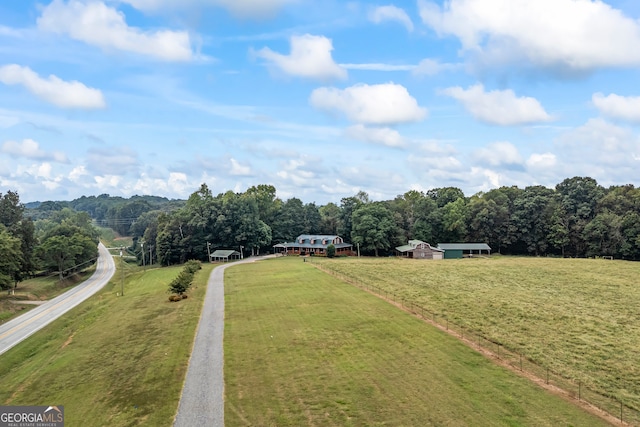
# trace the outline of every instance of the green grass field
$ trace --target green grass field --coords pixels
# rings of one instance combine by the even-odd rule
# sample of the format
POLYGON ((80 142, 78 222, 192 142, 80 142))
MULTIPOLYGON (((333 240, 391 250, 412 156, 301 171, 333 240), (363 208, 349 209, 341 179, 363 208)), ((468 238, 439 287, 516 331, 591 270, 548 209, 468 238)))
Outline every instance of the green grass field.
POLYGON ((193 288, 189 293, 189 298, 177 303, 169 303, 167 289, 169 283, 183 267, 147 269, 146 274, 139 268, 126 264, 125 297, 115 296, 121 290, 120 273, 98 294, 3 355, 0 364, 0 405, 64 405, 66 426, 171 426, 176 412, 209 274, 213 266, 206 264, 196 275, 193 288))
POLYGON ((594 426, 607 424, 505 369, 498 366, 445 333, 376 297, 344 283, 295 258, 290 257, 236 266, 225 271, 225 426, 471 426, 594 426))
POLYGON ((447 260, 434 262, 391 258, 315 259, 315 263, 355 279, 360 283, 377 286, 448 318, 470 330, 478 331, 483 337, 522 353, 531 360, 601 393, 619 400, 636 409, 640 409, 640 309, 640 263, 583 259, 521 258, 498 257, 488 259, 447 260))

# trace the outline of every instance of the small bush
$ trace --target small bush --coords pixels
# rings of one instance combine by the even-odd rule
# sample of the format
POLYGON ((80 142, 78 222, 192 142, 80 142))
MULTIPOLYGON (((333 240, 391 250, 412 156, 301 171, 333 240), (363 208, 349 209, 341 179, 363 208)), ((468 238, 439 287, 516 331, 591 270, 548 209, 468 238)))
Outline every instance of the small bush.
POLYGON ((169 296, 169 301, 172 302, 176 302, 181 300, 183 298, 179 295, 176 294, 169 296))
POLYGON ((334 244, 331 244, 327 246, 327 257, 330 258, 334 258, 336 254, 336 248, 334 244))
POLYGON ((201 263, 200 261, 196 260, 190 260, 185 263, 184 270, 185 270, 193 274, 202 268, 201 263))

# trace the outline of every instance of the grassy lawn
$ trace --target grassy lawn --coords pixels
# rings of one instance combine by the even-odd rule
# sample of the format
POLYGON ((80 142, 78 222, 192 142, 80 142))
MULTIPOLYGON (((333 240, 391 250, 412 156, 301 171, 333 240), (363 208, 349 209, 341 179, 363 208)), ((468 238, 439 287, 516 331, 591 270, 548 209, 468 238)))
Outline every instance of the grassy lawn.
POLYGON ((455 339, 378 298, 325 274, 297 258, 292 257, 241 265, 225 270, 225 425, 230 426, 470 426, 597 426, 606 424, 501 367, 468 348, 455 339))
POLYGON ((168 303, 167 285, 183 267, 147 269, 145 274, 141 268, 125 264, 125 297, 118 297, 121 275, 118 271, 112 281, 101 292, 19 345, 2 355, 0 366, 0 405, 64 405, 67 426, 171 426, 176 412, 209 274, 213 266, 206 264, 197 274, 189 298, 178 303, 168 303))
POLYGON ((72 287, 85 280, 94 273, 95 267, 93 267, 68 277, 61 282, 56 274, 45 277, 32 278, 19 283, 14 295, 10 295, 5 291, 0 292, 0 323, 5 322, 35 307, 31 302, 45 301, 53 298, 68 290, 72 287))
POLYGON ((429 262, 414 260, 386 258, 315 259, 316 263, 367 284, 372 284, 433 311, 471 330, 478 331, 486 338, 522 353, 528 358, 590 388, 623 401, 628 406, 640 409, 640 367, 638 356, 640 348, 640 263, 582 259, 520 258, 498 256, 490 259, 470 259, 429 262))

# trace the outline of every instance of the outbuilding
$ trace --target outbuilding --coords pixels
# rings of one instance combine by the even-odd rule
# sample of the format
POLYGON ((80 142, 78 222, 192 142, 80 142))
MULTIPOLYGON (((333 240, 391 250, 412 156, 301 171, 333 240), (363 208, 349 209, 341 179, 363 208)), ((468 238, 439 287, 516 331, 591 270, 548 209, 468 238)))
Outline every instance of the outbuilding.
POLYGON ((484 243, 440 243, 437 248, 444 250, 444 259, 457 259, 465 257, 471 257, 474 255, 490 255, 491 249, 488 244, 484 243))
POLYGON ((400 246, 395 248, 397 255, 403 257, 415 259, 435 259, 433 260, 443 259, 445 251, 441 249, 433 247, 428 243, 418 240, 409 240, 407 245, 400 246))
POLYGON ((240 259, 241 255, 240 252, 233 250, 215 250, 210 256, 210 261, 212 262, 217 261, 221 261, 228 262, 230 258, 232 259, 240 259))

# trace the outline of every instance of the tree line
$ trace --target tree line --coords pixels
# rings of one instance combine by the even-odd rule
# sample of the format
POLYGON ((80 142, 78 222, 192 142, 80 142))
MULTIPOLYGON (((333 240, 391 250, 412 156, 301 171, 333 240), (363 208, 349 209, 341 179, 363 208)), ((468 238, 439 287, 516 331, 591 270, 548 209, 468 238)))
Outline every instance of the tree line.
POLYGON ((48 218, 34 221, 26 212, 25 206, 21 203, 17 192, 9 191, 5 195, 0 194, 0 265, 0 289, 16 288, 19 282, 33 275, 57 272, 60 279, 84 267, 97 257, 98 234, 89 215, 85 212, 77 212, 67 207, 51 213, 48 218))
POLYGON ((205 183, 184 202, 140 195, 130 199, 112 198, 105 195, 68 203, 90 214, 100 205, 105 220, 112 219, 119 232, 133 236, 134 244, 130 250, 141 258, 143 241, 146 262, 167 265, 183 263, 191 259, 206 260, 209 253, 217 249, 240 249, 247 254, 269 252, 274 244, 294 241, 299 234, 323 234, 340 235, 348 242, 359 246, 361 253, 371 255, 391 255, 395 247, 405 244, 410 239, 422 240, 432 244, 458 242, 481 242, 489 244, 494 252, 516 255, 553 255, 571 257, 609 256, 633 260, 640 260, 640 190, 631 185, 614 186, 605 188, 589 177, 575 177, 566 179, 552 188, 542 186, 516 187, 501 187, 467 197, 456 187, 435 188, 424 192, 411 190, 390 200, 372 201, 364 191, 341 199, 339 204, 331 203, 320 205, 305 203, 295 197, 284 200, 276 197, 276 188, 271 185, 256 185, 241 193, 229 191, 214 195, 205 183))

